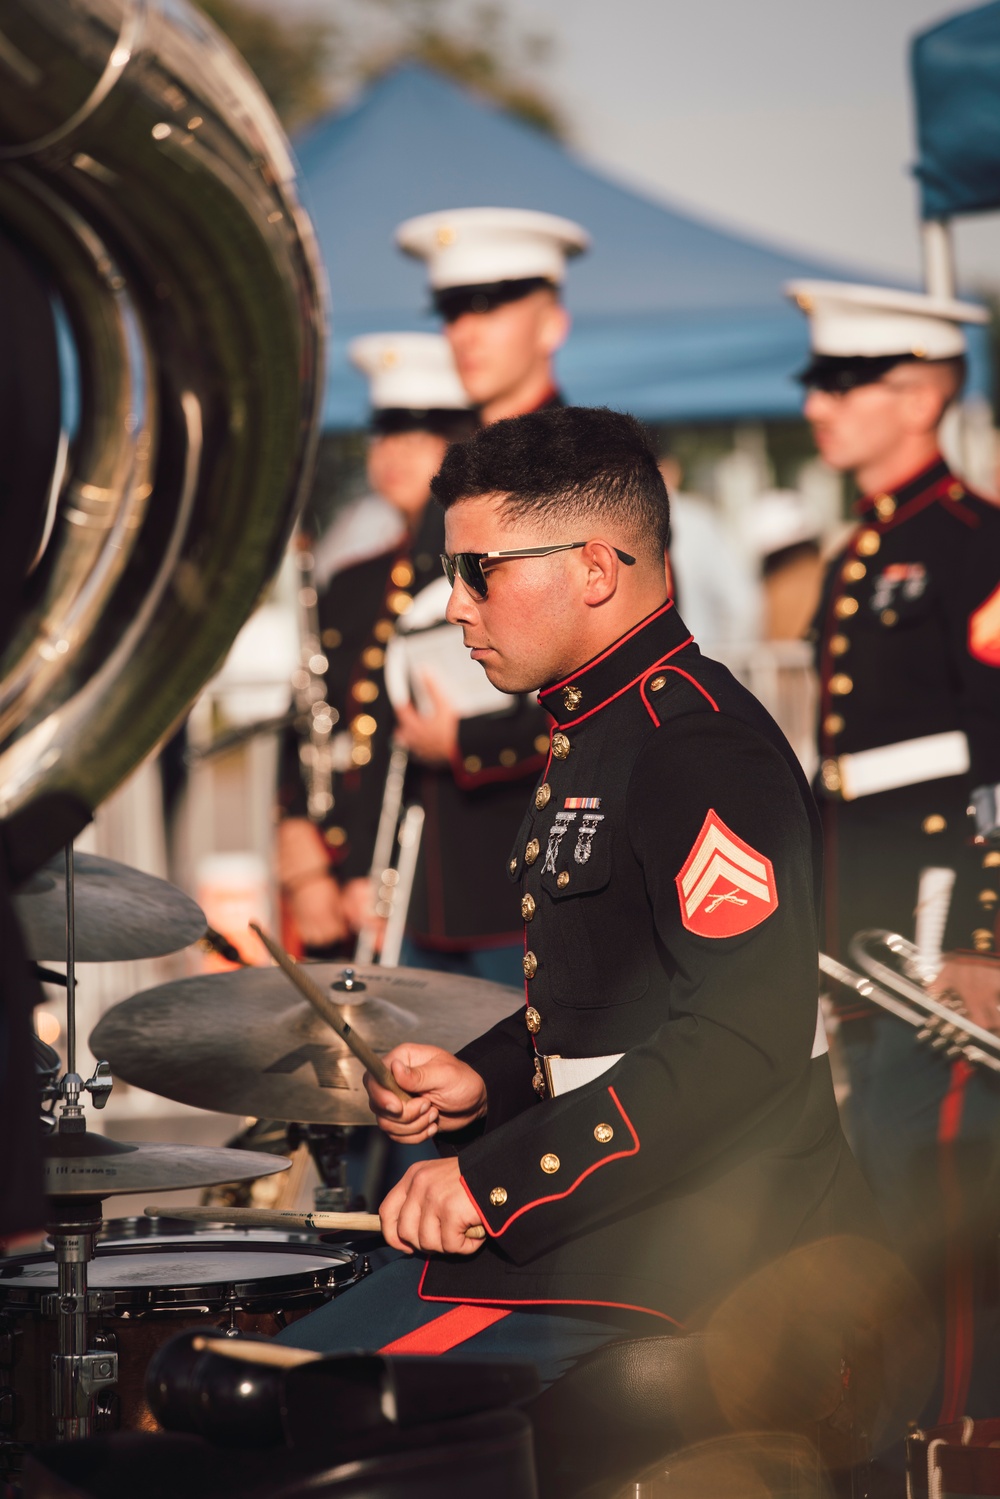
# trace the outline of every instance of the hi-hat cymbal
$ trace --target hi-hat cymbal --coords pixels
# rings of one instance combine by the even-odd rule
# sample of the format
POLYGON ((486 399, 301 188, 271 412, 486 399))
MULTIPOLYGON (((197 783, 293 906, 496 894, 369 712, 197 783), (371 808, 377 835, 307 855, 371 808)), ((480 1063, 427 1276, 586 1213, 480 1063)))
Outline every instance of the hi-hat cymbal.
MULTIPOLYGON (((201 1108, 271 1119, 318 1123, 372 1124, 362 1080, 363 1067, 278 968, 255 968, 170 982, 129 998, 105 1013, 89 1040, 95 1055, 109 1060, 114 1074, 151 1092, 201 1108)), ((370 966, 354 970, 357 987, 350 994, 330 988, 330 997, 345 1008, 350 1024, 379 1054, 408 1039, 455 1051, 511 1013, 519 1003, 516 992, 498 984, 427 970, 370 966)), ((307 964, 308 975, 324 990, 342 978, 342 964, 307 964)))
POLYGON ((56 1133, 45 1140, 44 1187, 49 1197, 104 1197, 121 1194, 210 1186, 257 1178, 288 1169, 291 1161, 284 1157, 232 1149, 156 1143, 127 1144, 89 1133, 71 1134, 56 1133))
MULTIPOLYGON (((167 882, 110 859, 84 853, 74 854, 75 954, 77 962, 119 961, 160 956, 187 947, 205 934, 207 923, 203 912, 191 898, 167 882)), ((61 855, 47 864, 17 891, 13 900, 31 958, 46 962, 66 959, 66 888, 64 859, 61 855)))

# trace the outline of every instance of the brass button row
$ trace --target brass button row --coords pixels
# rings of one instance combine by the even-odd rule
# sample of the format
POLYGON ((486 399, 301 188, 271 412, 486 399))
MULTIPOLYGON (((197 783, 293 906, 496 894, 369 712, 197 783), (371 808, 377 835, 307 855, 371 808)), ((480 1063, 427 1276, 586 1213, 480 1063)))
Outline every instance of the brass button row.
POLYGON ((530 950, 523 955, 522 963, 523 971, 526 978, 530 980, 535 976, 538 968, 538 961, 534 952, 530 950))
POLYGON ((561 760, 566 760, 570 752, 571 746, 570 741, 566 735, 560 732, 556 732, 552 738, 552 752, 554 757, 561 760))
POLYGON ((549 802, 551 798, 551 787, 547 782, 539 786, 535 793, 534 799, 534 803, 536 810, 542 810, 549 802))
POLYGON ((522 919, 526 922, 530 922, 534 917, 536 910, 536 904, 534 898, 530 893, 526 893, 521 900, 521 911, 522 919))
POLYGON ((525 1015, 525 1024, 529 1032, 533 1035, 537 1034, 540 1029, 542 1023, 540 1014, 533 1006, 529 1006, 526 1010, 525 1015))

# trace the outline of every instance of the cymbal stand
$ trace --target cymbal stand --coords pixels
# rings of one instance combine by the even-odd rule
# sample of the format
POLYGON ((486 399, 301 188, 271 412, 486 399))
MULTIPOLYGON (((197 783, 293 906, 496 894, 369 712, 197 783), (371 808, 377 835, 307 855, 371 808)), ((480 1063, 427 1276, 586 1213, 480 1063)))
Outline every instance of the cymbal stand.
MULTIPOLYGON (((95 1255, 95 1239, 102 1222, 101 1198, 74 1199, 55 1196, 52 1200, 52 1220, 46 1227, 55 1249, 58 1291, 47 1299, 46 1311, 57 1317, 57 1352, 52 1356, 51 1398, 57 1438, 64 1440, 86 1436, 109 1415, 114 1402, 108 1388, 118 1383, 118 1358, 113 1349, 88 1348, 87 1313, 100 1310, 101 1293, 88 1291, 86 1266, 95 1255)), ((55 1137, 65 1152, 71 1138, 86 1135, 86 1124, 81 1096, 88 1091, 96 1108, 104 1108, 113 1086, 108 1062, 98 1062, 94 1075, 84 1083, 77 1071, 74 858, 71 843, 66 848, 66 916, 67 1072, 59 1084, 60 1114, 55 1137)))

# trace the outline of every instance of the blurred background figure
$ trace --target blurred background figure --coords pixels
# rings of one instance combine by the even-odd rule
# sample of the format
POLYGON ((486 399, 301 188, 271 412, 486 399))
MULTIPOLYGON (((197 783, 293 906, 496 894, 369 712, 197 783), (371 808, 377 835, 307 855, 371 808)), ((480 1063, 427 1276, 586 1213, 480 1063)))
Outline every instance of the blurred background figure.
POLYGON ((820 528, 799 492, 787 489, 772 489, 761 494, 747 512, 745 534, 748 551, 758 563, 762 596, 762 637, 766 640, 800 640, 806 633, 818 607, 823 571, 820 528))
POLYGON ((684 492, 682 467, 676 458, 668 454, 661 457, 659 465, 670 499, 671 511, 669 565, 677 607, 699 645, 711 655, 713 646, 744 646, 761 638, 761 594, 752 570, 711 504, 701 496, 684 492))
POLYGON ((484 424, 562 403, 552 359, 568 336, 571 321, 558 292, 565 278, 567 259, 589 248, 589 234, 579 225, 551 214, 519 209, 469 208, 428 214, 402 223, 396 232, 397 244, 408 254, 425 261, 434 305, 443 319, 460 378, 484 424))
MULTIPOLYGON (((826 572, 814 633, 820 682, 818 795, 826 833, 826 948, 846 960, 855 934, 881 928, 916 941, 916 974, 987 1030, 1000 1031, 1000 635, 994 602, 1000 594, 1000 512, 955 476, 940 453, 940 428, 965 379, 965 324, 986 321, 986 310, 951 298, 828 282, 799 282, 787 290, 810 320, 812 358, 800 377, 818 449, 829 464, 855 476, 858 521, 826 572)), ((996 1202, 984 1185, 1000 1166, 1000 1086, 995 1074, 914 1045, 913 1029, 890 1014, 869 1009, 852 989, 842 998, 840 1036, 851 1083, 847 1114, 854 1148, 897 1242, 938 1310, 944 1337, 943 1364, 931 1421, 990 1414, 1000 1408, 995 1282, 996 1202)))
POLYGON ((467 436, 476 426, 445 341, 437 334, 375 334, 355 340, 349 353, 353 363, 368 376, 372 410, 367 471, 374 496, 318 543, 325 585, 317 601, 320 642, 326 659, 327 703, 335 712, 333 804, 320 823, 310 820, 298 731, 288 731, 283 744, 279 795, 278 864, 282 899, 303 947, 311 953, 350 948, 372 909, 369 877, 395 719, 385 692, 383 669, 386 646, 419 590, 439 577, 444 518, 430 502, 430 485, 450 441, 467 436))

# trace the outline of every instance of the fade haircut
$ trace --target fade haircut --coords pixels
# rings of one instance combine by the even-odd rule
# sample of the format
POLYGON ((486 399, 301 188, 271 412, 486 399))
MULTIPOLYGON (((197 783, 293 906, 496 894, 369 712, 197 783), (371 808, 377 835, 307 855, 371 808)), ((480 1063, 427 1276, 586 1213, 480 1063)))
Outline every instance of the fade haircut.
MULTIPOLYGON (((500 514, 509 521, 533 515, 550 528, 579 519, 602 529, 647 561, 661 565, 669 527, 669 501, 655 455, 640 424, 630 416, 603 408, 562 407, 544 410, 496 422, 449 449, 431 485, 432 493, 446 510, 460 501, 495 494, 504 496, 500 514)), ((565 540, 589 539, 566 535, 565 540)))

